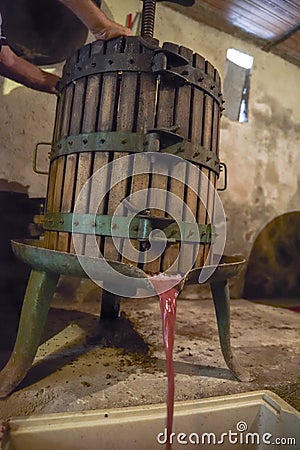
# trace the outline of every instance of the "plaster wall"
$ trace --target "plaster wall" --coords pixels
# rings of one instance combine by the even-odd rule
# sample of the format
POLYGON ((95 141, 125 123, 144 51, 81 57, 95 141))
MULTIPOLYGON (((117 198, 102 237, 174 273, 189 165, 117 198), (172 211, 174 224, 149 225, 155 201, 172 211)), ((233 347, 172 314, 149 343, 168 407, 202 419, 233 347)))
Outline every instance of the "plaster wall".
MULTIPOLYGON (((293 65, 276 56, 262 51, 248 43, 194 21, 158 3, 155 35, 161 42, 169 41, 186 46, 201 54, 213 64, 223 78, 226 49, 231 46, 254 56, 254 65, 251 79, 249 120, 247 124, 235 123, 223 116, 221 123, 220 157, 227 164, 229 176, 227 191, 221 194, 228 222, 227 253, 249 255, 256 236, 269 221, 284 213, 299 209, 299 184, 300 162, 299 144, 300 134, 300 68, 293 65)), ((1 142, 0 163, 0 178, 10 181, 15 181, 27 186, 30 196, 44 196, 46 192, 47 177, 34 174, 32 170, 32 153, 35 143, 39 141, 51 141, 56 100, 54 96, 36 92, 2 78, 0 78, 0 138, 1 142)), ((142 7, 139 0, 108 0, 102 5, 105 12, 119 22, 124 23, 128 11, 133 13, 142 7)), ((40 161, 42 167, 47 166, 46 150, 40 161)), ((61 65, 51 69, 57 73, 61 73, 61 65)))

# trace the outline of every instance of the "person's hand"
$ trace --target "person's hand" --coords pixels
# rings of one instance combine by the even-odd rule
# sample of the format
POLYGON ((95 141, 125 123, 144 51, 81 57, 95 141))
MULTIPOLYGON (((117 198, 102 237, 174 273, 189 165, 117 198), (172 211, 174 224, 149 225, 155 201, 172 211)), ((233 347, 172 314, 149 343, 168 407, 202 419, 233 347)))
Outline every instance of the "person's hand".
POLYGON ((131 30, 107 18, 106 18, 104 26, 101 29, 97 30, 93 30, 94 37, 98 40, 108 40, 122 36, 131 36, 132 34, 131 30))

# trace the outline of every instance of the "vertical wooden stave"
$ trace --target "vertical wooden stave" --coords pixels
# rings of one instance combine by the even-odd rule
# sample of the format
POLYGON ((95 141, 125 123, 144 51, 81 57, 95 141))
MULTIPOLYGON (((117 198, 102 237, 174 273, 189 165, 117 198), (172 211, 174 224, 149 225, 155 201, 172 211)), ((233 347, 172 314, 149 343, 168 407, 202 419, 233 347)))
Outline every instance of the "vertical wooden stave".
MULTIPOLYGON (((57 171, 57 160, 53 161, 50 161, 49 168, 49 172, 47 192, 47 196, 45 208, 45 212, 52 212, 53 204, 53 200, 55 188, 56 175, 57 171)), ((57 130, 60 128, 62 111, 63 110, 63 106, 65 99, 65 91, 59 98, 57 102, 55 124, 53 133, 52 142, 55 142, 56 138, 58 134, 57 130)), ((52 248, 53 236, 53 232, 47 231, 45 233, 45 244, 47 248, 52 248)))
MULTIPOLYGON (((214 109, 215 101, 212 96, 206 95, 206 109, 204 129, 204 136, 203 143, 204 147, 213 152, 213 140, 214 122, 213 124, 214 116, 214 109)), ((216 176, 214 172, 208 169, 208 177, 209 181, 208 186, 206 219, 205 223, 210 225, 213 211, 214 199, 214 187, 216 180, 216 176)), ((210 62, 206 61, 206 73, 214 80, 215 69, 210 62)), ((204 257, 204 263, 208 256, 210 250, 211 244, 205 244, 204 257)))
MULTIPOLYGON (((64 181, 64 174, 66 158, 64 157, 60 157, 52 161, 49 181, 52 185, 48 192, 47 199, 48 204, 47 209, 48 212, 59 212, 62 198, 62 189, 64 181), (51 173, 52 169, 53 171, 53 179, 51 173)), ((62 108, 57 110, 56 116, 56 123, 53 138, 53 142, 55 142, 63 136, 67 136, 68 134, 70 119, 70 112, 73 96, 73 88, 71 85, 64 89, 61 95, 62 108)), ((50 232, 46 234, 46 246, 51 249, 57 249, 57 242, 60 234, 56 232, 50 232)), ((67 67, 75 63, 76 57, 75 53, 69 60, 67 67)))
MULTIPOLYGON (((119 88, 119 92, 117 93, 118 105, 115 118, 116 124, 116 131, 132 131, 134 126, 135 98, 137 83, 137 73, 128 73, 124 72, 121 76, 119 88)), ((121 202, 126 196, 130 174, 129 160, 117 161, 121 158, 129 153, 115 151, 113 154, 111 170, 109 198, 108 201, 107 214, 112 216, 121 202), (126 178, 120 181, 124 174, 126 174, 126 178)), ((104 247, 104 257, 109 260, 116 261, 120 261, 121 257, 123 242, 120 238, 114 238, 106 237, 104 247)), ((135 37, 129 37, 123 40, 125 47, 125 51, 130 50, 135 50, 139 45, 135 37)), ((117 215, 123 215, 123 209, 119 207, 117 215)), ((123 51, 123 44, 119 50, 123 51)))
MULTIPOLYGON (((202 125, 198 143, 207 148, 207 142, 209 142, 208 148, 210 145, 210 140, 211 126, 210 128, 211 118, 212 104, 208 95, 199 89, 199 100, 202 101, 202 125)), ((199 193, 201 200, 199 197, 197 216, 199 224, 207 224, 207 214, 206 210, 208 197, 209 169, 201 166, 201 170, 199 184, 199 193)), ((196 258, 195 267, 202 267, 205 261, 205 254, 206 244, 201 244, 196 258)), ((194 62, 195 66, 205 72, 206 70, 206 61, 202 56, 195 54, 194 62)))
MULTIPOLYGON (((204 206, 201 202, 200 198, 201 186, 201 167, 197 164, 189 164, 187 174, 187 184, 190 188, 186 190, 185 204, 189 206, 189 208, 196 219, 197 223, 201 224, 205 222, 205 211, 204 206)), ((191 122, 190 139, 192 144, 202 144, 203 127, 204 101, 204 93, 199 87, 192 86, 191 113, 191 122)), ((203 244, 194 244, 191 252, 187 251, 188 255, 185 256, 184 263, 187 266, 183 268, 186 269, 193 264, 194 268, 203 264, 204 250, 203 244)), ((205 68, 205 59, 201 56, 195 53, 194 52, 192 66, 204 70, 205 68)), ((184 221, 188 220, 185 214, 184 221)), ((185 272, 185 270, 180 271, 185 272)))
MULTIPOLYGON (((102 80, 101 100, 100 101, 98 121, 98 131, 111 131, 116 129, 116 124, 117 106, 119 94, 119 77, 117 73, 104 73, 102 80)), ((97 210, 97 214, 108 214, 109 193, 110 179, 111 175, 107 165, 110 165, 115 155, 111 152, 102 152, 101 156, 96 155, 97 164, 102 167, 106 167, 106 179, 102 178, 99 182, 99 186, 97 186, 100 194, 104 197, 97 210)), ((107 42, 106 49, 106 54, 114 55, 120 53, 123 45, 124 40, 122 37, 115 40, 107 42)), ((98 237, 98 243, 100 251, 100 256, 105 256, 105 250, 113 245, 111 238, 98 237)))
MULTIPOLYGON (((220 116, 220 107, 217 101, 214 98, 213 109, 213 116, 212 131, 211 150, 214 154, 218 156, 219 152, 219 136, 220 128, 219 130, 220 116)), ((211 172, 211 180, 214 188, 212 193, 210 193, 211 199, 209 202, 209 212, 212 223, 214 219, 215 200, 217 184, 217 176, 215 172, 211 172)), ((214 80, 217 92, 221 92, 221 82, 220 77, 218 71, 214 68, 214 80)), ((208 262, 209 264, 213 263, 213 254, 211 251, 208 262)))
MULTIPOLYGON (((161 78, 158 88, 158 94, 155 125, 158 128, 169 128, 174 126, 174 109, 176 88, 169 83, 168 81, 161 78)), ((167 164, 163 164, 162 159, 160 159, 160 175, 156 174, 154 170, 157 166, 154 162, 151 165, 151 169, 152 175, 149 187, 155 189, 160 189, 160 194, 159 196, 150 191, 149 200, 151 208, 151 215, 157 217, 165 217, 165 211, 167 199, 168 179, 169 172, 167 164)), ((149 256, 146 263, 143 266, 143 270, 150 273, 158 273, 161 269, 162 258, 160 257, 148 262, 151 252, 149 252, 149 256)), ((178 54, 179 46, 171 43, 164 43, 162 48, 178 54)))
MULTIPOLYGON (((182 204, 172 196, 168 196, 168 206, 169 214, 177 221, 184 221, 185 211, 184 205, 186 185, 184 184, 188 182, 186 178, 187 166, 186 162, 182 160, 169 169, 169 191, 181 200, 182 204)), ((192 87, 190 85, 178 87, 176 93, 176 102, 174 112, 174 123, 179 126, 178 133, 185 139, 190 139, 190 120, 192 91, 192 87)), ((166 249, 162 258, 162 268, 163 272, 167 271, 172 266, 172 272, 185 272, 185 267, 188 266, 189 254, 190 249, 188 245, 183 246, 178 243, 173 244, 169 244, 166 249)), ((192 63, 193 59, 193 51, 180 45, 178 53, 192 63)))
MULTIPOLYGON (((76 181, 76 186, 73 209, 76 204, 76 212, 80 214, 85 214, 89 212, 90 190, 85 188, 85 195, 80 195, 82 189, 91 176, 92 169, 92 165, 94 158, 94 152, 83 152, 78 155, 76 181)), ((99 96, 99 81, 97 76, 89 75, 85 80, 84 99, 80 133, 87 133, 94 132, 97 116, 99 96)), ((92 47, 100 45, 102 49, 104 44, 98 43, 93 43, 95 44, 83 47, 81 53, 81 63, 83 66, 86 60, 90 65, 92 54, 92 47)), ((81 235, 76 237, 76 250, 81 254, 85 254, 86 235, 81 235)), ((73 251, 73 246, 71 242, 71 248, 73 251)))
MULTIPOLYGON (((89 75, 86 94, 87 96, 85 107, 89 109, 89 113, 85 117, 83 126, 85 132, 99 131, 99 112, 101 97, 103 78, 103 74, 89 75)), ((90 183, 90 191, 89 202, 87 212, 94 214, 96 213, 101 214, 103 210, 99 212, 99 208, 103 205, 103 200, 101 203, 101 195, 104 195, 102 179, 96 175, 90 183)), ((104 168, 108 161, 108 152, 94 152, 91 156, 90 176, 96 174, 98 170, 104 168)), ((85 242, 84 255, 96 257, 99 255, 99 238, 96 238, 97 245, 95 245, 95 237, 88 235, 85 238, 85 242)), ((92 64, 94 60, 102 57, 106 50, 106 42, 98 40, 92 44, 90 57, 92 64)))
MULTIPOLYGON (((148 130, 154 127, 155 121, 156 96, 157 92, 157 78, 151 73, 140 73, 138 80, 139 90, 137 94, 138 98, 136 98, 137 103, 136 132, 139 133, 147 133, 148 130)), ((143 154, 133 155, 132 176, 130 190, 130 195, 133 195, 139 191, 147 190, 149 186, 150 158, 146 153, 143 154), (143 174, 135 174, 138 172, 143 172, 143 174)), ((143 244, 133 239, 131 240, 124 240, 122 262, 136 266, 138 265, 142 266, 143 262, 143 244), (138 258, 135 256, 139 251, 138 258)), ((146 54, 153 53, 153 50, 143 46, 141 46, 141 53, 146 54)))
MULTIPOLYGON (((62 197, 60 207, 60 211, 65 212, 71 212, 72 208, 73 188, 74 188, 76 164, 76 155, 67 155, 59 158, 56 160, 65 160, 64 171, 64 177, 63 184, 61 187, 62 193, 62 197)), ((71 103, 68 108, 68 115, 65 113, 62 119, 61 124, 60 132, 57 136, 57 140, 60 138, 68 136, 70 127, 71 115, 73 104, 75 88, 75 84, 71 83, 64 89, 66 95, 72 99, 71 103)), ((57 250, 67 252, 69 249, 69 234, 66 232, 59 232, 57 235, 57 242, 56 246, 57 250)), ((75 60, 75 54, 72 59, 75 65, 74 57, 75 60)))

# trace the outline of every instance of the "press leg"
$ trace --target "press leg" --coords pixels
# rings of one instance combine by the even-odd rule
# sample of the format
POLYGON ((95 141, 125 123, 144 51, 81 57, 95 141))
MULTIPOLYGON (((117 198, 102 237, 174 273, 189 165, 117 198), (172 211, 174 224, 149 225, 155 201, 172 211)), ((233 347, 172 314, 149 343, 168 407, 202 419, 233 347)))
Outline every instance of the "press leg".
POLYGON ((252 381, 253 378, 248 371, 241 366, 232 351, 230 341, 230 294, 227 280, 211 283, 211 288, 217 320, 220 343, 222 352, 226 363, 228 367, 233 373, 239 381, 252 381))
POLYGON ((102 291, 101 311, 100 315, 100 319, 114 319, 118 318, 119 314, 120 306, 120 298, 116 295, 104 289, 102 291))
POLYGON ((10 394, 13 390, 24 378, 31 366, 41 340, 48 313, 51 300, 57 284, 59 275, 32 270, 25 295, 19 325, 18 332, 13 352, 8 362, 0 374, 0 399, 10 394))

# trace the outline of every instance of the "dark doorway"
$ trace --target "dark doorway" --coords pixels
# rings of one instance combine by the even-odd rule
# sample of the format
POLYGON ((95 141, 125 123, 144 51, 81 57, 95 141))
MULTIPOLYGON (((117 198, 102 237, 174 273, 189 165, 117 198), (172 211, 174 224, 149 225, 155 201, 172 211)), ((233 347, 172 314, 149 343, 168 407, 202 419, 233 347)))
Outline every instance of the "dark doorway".
POLYGON ((265 226, 258 236, 255 242, 250 256, 245 278, 244 297, 249 299, 266 298, 300 298, 300 212, 292 212, 277 217, 265 226))

